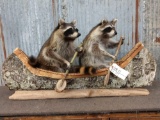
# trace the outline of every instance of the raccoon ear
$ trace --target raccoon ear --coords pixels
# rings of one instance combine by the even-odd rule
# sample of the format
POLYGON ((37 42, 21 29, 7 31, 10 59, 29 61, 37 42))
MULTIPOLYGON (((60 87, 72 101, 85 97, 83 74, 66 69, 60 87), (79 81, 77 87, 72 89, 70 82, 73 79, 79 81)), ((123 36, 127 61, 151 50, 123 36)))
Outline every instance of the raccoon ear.
POLYGON ((104 19, 101 21, 101 25, 103 25, 107 23, 108 23, 108 21, 104 19))
POLYGON ((60 19, 59 21, 59 25, 61 25, 65 23, 64 19, 60 19))
POLYGON ((75 27, 76 23, 76 20, 74 20, 71 22, 75 27))
POLYGON ((115 25, 118 20, 119 19, 113 19, 112 22, 113 25, 115 25))

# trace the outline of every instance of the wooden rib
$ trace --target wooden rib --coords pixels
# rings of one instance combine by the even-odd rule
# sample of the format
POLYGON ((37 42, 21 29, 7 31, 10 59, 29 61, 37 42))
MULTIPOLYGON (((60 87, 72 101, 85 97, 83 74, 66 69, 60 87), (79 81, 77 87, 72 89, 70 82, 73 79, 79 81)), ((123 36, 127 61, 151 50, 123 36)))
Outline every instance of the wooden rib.
POLYGON ((62 98, 78 98, 91 97, 114 96, 134 96, 149 95, 149 91, 146 89, 142 89, 138 88, 136 89, 84 89, 64 90, 63 92, 59 93, 54 90, 44 90, 28 91, 15 91, 15 93, 9 97, 9 99, 16 100, 21 100, 38 99, 45 99, 62 98))
MULTIPOLYGON (((58 72, 54 72, 50 71, 37 68, 34 68, 28 64, 28 60, 29 60, 27 56, 21 49, 17 48, 16 48, 13 53, 17 56, 31 73, 36 75, 39 76, 48 77, 56 79, 61 79, 66 74, 58 72)), ((122 68, 126 67, 129 63, 143 48, 144 47, 142 43, 138 42, 140 43, 137 43, 133 49, 126 55, 118 61, 116 63, 122 67, 122 68)), ((93 75, 89 75, 77 73, 69 73, 66 79, 80 78, 87 77, 102 76, 107 74, 108 72, 108 68, 104 68, 106 69, 101 69, 96 71, 96 74, 93 75)))

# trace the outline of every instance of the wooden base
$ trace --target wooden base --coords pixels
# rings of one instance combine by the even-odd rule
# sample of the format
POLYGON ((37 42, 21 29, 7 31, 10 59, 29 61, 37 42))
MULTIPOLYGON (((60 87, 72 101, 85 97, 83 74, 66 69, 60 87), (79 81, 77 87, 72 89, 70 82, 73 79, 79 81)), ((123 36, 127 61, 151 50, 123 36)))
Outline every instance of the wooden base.
POLYGON ((138 88, 134 89, 84 89, 64 90, 63 92, 59 93, 54 90, 44 90, 28 91, 15 91, 15 93, 9 97, 9 99, 16 100, 21 100, 38 99, 47 99, 64 98, 78 98, 91 97, 114 96, 134 96, 145 95, 149 95, 149 91, 147 89, 143 89, 138 88))

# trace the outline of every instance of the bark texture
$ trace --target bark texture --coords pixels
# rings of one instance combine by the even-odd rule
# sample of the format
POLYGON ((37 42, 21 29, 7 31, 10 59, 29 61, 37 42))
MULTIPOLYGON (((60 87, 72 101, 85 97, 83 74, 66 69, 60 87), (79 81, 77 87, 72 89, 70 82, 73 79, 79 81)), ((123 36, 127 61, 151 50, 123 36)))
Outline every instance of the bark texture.
MULTIPOLYGON (((156 71, 156 63, 154 59, 147 49, 143 48, 139 54, 137 54, 135 58, 133 58, 131 62, 125 68, 130 73, 126 80, 122 80, 111 74, 108 86, 104 86, 104 76, 91 77, 85 78, 77 78, 75 79, 67 80, 67 88, 65 89, 87 89, 94 88, 92 89, 109 88, 124 88, 148 86, 150 86, 154 80, 156 71)), ((2 70, 2 74, 3 80, 4 80, 6 85, 10 89, 18 90, 16 89, 24 90, 37 90, 42 89, 40 90, 47 89, 54 89, 57 82, 57 80, 55 79, 45 77, 41 77, 33 74, 28 70, 14 53, 7 58, 3 64, 2 70)))

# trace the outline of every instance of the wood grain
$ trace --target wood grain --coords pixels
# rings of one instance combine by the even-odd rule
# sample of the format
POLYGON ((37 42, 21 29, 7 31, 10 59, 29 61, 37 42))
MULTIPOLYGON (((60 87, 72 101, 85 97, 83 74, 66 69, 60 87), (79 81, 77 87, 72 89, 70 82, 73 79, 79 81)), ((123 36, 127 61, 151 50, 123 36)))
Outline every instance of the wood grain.
POLYGON ((110 96, 134 96, 145 95, 149 95, 149 91, 147 89, 143 89, 137 88, 135 89, 86 89, 70 90, 64 90, 63 92, 59 93, 53 90, 44 90, 28 91, 15 91, 15 93, 9 97, 9 99, 16 100, 21 100, 38 99, 47 99, 64 98, 76 98, 93 97, 110 96))

